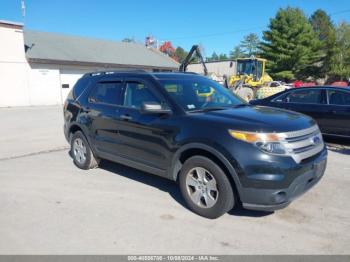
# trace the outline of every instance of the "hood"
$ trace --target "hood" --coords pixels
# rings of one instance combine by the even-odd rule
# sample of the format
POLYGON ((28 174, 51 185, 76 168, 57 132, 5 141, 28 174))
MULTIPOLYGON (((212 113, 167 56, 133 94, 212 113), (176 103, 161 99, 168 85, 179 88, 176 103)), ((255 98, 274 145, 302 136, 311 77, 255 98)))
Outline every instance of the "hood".
POLYGON ((312 118, 296 112, 280 109, 262 106, 246 106, 244 107, 213 111, 201 113, 201 117, 209 118, 208 120, 212 121, 225 122, 231 129, 256 132, 286 132, 304 129, 312 126, 316 123, 312 118))

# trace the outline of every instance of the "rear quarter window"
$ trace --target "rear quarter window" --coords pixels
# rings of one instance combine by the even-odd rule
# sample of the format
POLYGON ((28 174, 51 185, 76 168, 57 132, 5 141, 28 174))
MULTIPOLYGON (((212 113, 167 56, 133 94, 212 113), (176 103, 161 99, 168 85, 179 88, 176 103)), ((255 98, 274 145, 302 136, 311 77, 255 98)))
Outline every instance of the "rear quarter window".
POLYGON ((329 104, 334 105, 350 106, 350 93, 336 90, 328 90, 328 92, 329 104))
POLYGON ((77 99, 89 85, 91 83, 91 79, 90 77, 86 77, 84 78, 80 78, 75 85, 73 89, 72 95, 73 99, 77 99))

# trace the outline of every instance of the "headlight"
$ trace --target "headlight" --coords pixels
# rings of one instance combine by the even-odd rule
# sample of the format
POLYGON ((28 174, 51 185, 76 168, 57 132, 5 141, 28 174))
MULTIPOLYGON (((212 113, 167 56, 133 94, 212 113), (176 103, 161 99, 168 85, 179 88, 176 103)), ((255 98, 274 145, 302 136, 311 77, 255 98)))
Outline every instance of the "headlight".
POLYGON ((286 154, 286 150, 284 146, 281 142, 282 138, 277 134, 273 133, 267 133, 249 132, 237 131, 233 130, 229 130, 229 134, 233 137, 242 141, 256 145, 261 151, 268 153, 281 155, 286 154))

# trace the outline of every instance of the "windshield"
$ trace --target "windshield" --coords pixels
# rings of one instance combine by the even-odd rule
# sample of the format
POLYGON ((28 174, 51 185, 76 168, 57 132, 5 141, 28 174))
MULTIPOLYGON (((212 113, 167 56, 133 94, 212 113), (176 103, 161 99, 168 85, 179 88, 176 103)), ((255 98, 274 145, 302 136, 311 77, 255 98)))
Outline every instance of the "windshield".
POLYGON ((251 60, 238 60, 237 63, 237 72, 239 75, 243 75, 244 74, 248 75, 252 74, 255 70, 255 66, 253 61, 251 60))
POLYGON ((196 78, 181 79, 161 79, 160 82, 163 87, 176 102, 186 111, 194 111, 212 109, 223 109, 227 107, 232 107, 246 103, 241 99, 225 88, 219 84, 211 80, 201 77, 196 78))

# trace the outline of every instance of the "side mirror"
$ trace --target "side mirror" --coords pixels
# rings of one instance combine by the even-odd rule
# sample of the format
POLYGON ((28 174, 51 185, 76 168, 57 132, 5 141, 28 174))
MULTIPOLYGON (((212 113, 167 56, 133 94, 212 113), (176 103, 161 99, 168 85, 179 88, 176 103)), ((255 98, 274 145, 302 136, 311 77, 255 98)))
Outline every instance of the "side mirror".
POLYGON ((141 113, 146 114, 171 114, 171 110, 169 109, 164 109, 161 104, 160 104, 156 102, 143 102, 142 106, 141 107, 141 113))

